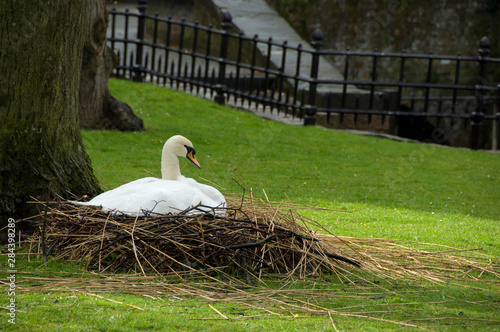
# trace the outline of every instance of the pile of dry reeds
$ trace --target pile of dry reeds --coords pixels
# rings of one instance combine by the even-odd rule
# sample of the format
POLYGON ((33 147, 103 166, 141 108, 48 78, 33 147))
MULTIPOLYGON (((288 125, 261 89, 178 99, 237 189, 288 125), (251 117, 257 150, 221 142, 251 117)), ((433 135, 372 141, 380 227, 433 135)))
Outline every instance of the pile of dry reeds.
MULTIPOLYGON (((414 249, 386 239, 360 239, 321 234, 317 232, 322 226, 298 214, 298 210, 305 207, 292 204, 276 203, 257 199, 251 193, 250 198, 242 200, 230 199, 224 218, 210 214, 192 215, 187 211, 181 214, 150 217, 130 217, 102 212, 98 208, 76 205, 66 202, 39 203, 41 213, 25 221, 34 225, 38 230, 30 240, 31 252, 55 254, 62 259, 86 262, 88 269, 104 272, 138 272, 145 275, 149 273, 172 274, 182 277, 198 272, 206 275, 212 273, 244 276, 248 282, 253 278, 259 279, 263 272, 277 273, 283 276, 318 276, 323 272, 334 273, 343 281, 359 280, 360 272, 369 272, 381 278, 413 278, 437 281, 453 278, 500 283, 500 265, 486 256, 476 255, 471 257, 471 252, 478 249, 462 250, 429 245, 425 248, 414 249)), ((320 233, 329 233, 324 228, 320 233)))

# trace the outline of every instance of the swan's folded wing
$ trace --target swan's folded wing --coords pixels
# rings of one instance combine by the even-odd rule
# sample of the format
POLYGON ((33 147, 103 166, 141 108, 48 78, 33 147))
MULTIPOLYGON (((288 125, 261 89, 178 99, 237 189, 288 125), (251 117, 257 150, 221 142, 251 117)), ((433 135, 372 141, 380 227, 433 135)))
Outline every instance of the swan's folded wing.
POLYGON ((215 188, 211 186, 199 183, 195 180, 191 178, 187 178, 181 175, 178 179, 179 182, 185 183, 199 191, 203 195, 204 199, 203 205, 214 207, 225 207, 226 201, 224 197, 220 191, 215 188))

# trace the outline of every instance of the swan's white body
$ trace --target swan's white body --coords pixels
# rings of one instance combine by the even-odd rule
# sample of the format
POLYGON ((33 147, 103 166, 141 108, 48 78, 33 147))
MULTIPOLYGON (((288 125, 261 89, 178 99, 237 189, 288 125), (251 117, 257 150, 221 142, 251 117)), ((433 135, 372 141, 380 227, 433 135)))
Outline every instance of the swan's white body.
POLYGON ((178 156, 185 156, 197 166, 201 167, 194 156, 195 152, 190 141, 182 136, 178 135, 172 137, 165 143, 162 153, 162 179, 150 177, 139 179, 98 195, 88 202, 79 204, 99 206, 106 211, 113 211, 132 216, 154 215, 171 213, 176 214, 189 209, 189 214, 199 214, 207 212, 214 212, 218 215, 225 215, 225 210, 216 208, 223 208, 227 205, 224 196, 216 189, 210 186, 199 183, 193 179, 182 176, 180 172, 178 156))

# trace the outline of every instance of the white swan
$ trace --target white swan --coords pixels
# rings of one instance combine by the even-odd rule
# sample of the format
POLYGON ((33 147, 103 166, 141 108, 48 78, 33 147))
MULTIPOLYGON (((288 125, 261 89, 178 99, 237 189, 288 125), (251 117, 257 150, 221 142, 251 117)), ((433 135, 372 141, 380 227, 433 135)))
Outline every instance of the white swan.
POLYGON ((98 195, 88 202, 78 204, 99 206, 106 211, 113 211, 131 216, 138 216, 164 214, 170 213, 175 214, 199 205, 208 206, 191 210, 189 214, 200 214, 213 211, 218 215, 225 215, 225 209, 210 209, 214 208, 223 208, 227 205, 224 196, 214 187, 198 183, 196 180, 182 176, 180 172, 178 155, 184 157, 193 162, 198 168, 202 168, 195 157, 195 151, 191 142, 181 135, 176 135, 167 140, 162 151, 161 169, 162 179, 151 177, 139 179, 98 195))

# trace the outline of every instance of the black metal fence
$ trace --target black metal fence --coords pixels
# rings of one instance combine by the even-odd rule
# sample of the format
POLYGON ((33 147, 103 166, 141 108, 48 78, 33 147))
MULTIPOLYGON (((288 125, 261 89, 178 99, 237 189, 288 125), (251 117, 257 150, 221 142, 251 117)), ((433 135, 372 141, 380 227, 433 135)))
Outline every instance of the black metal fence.
POLYGON ((500 85, 495 84, 495 75, 500 75, 500 59, 490 58, 490 41, 485 37, 480 40, 479 54, 475 57, 420 54, 341 51, 322 50, 323 33, 317 29, 312 36, 311 48, 252 37, 233 31, 229 12, 222 12, 220 29, 179 20, 146 14, 147 0, 140 0, 137 12, 109 10, 110 24, 108 38, 109 45, 119 56, 120 62, 114 70, 114 76, 141 81, 148 81, 212 98, 220 104, 228 103, 246 108, 259 107, 265 111, 302 118, 305 125, 320 124, 331 127, 377 131, 444 144, 495 149, 498 136, 500 85), (343 66, 340 80, 322 75, 320 63, 329 58, 342 59, 343 66), (440 66, 442 72, 443 63, 445 75, 440 76, 435 67, 440 66), (280 61, 271 61, 271 55, 280 55, 280 61))

